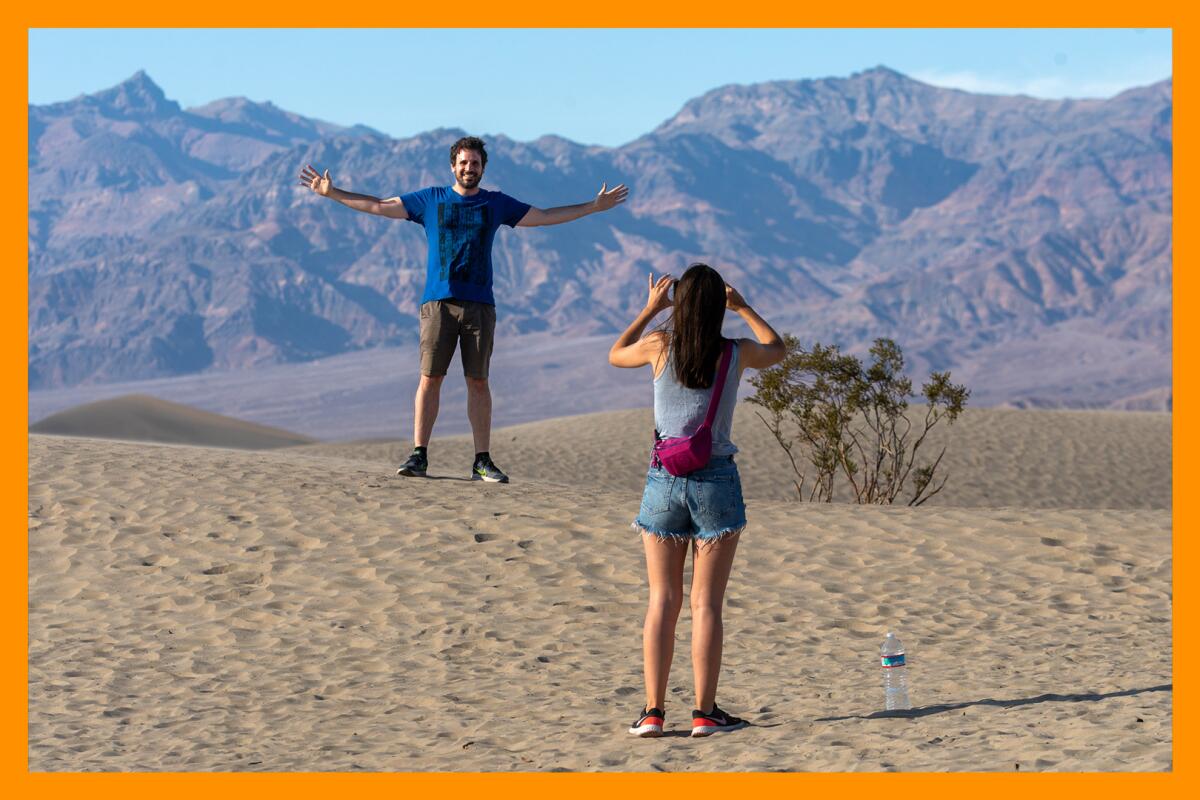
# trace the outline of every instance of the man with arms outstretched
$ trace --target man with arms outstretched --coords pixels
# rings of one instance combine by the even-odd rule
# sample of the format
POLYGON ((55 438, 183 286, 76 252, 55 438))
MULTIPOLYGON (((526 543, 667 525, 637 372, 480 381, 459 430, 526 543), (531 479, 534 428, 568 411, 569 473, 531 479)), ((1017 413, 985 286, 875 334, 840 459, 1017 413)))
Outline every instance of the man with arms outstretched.
POLYGON ((605 183, 592 201, 540 210, 502 193, 478 188, 488 159, 483 140, 464 136, 450 148, 450 161, 455 183, 448 187, 433 187, 387 199, 352 193, 333 187, 328 169, 322 174, 309 164, 300 172, 300 182, 320 194, 358 211, 422 224, 428 242, 427 277, 420 310, 421 376, 415 399, 414 451, 396 474, 411 477, 425 477, 428 467, 428 444, 439 407, 440 389, 456 346, 461 343, 463 367, 467 386, 468 416, 472 429, 476 454, 471 473, 473 480, 507 483, 509 478, 490 459, 491 398, 488 377, 496 321, 491 250, 496 230, 502 225, 528 227, 566 223, 595 212, 606 211, 625 201, 629 190, 622 184, 610 190, 605 183))

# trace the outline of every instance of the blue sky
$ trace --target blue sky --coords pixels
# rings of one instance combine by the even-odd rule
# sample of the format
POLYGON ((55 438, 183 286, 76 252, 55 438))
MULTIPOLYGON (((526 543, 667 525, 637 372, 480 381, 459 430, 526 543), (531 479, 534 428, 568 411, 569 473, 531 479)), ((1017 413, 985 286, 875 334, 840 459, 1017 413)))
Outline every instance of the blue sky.
POLYGON ((29 32, 29 103, 46 104, 105 89, 142 69, 184 108, 239 95, 342 125, 363 123, 397 138, 439 127, 457 127, 482 135, 502 133, 521 141, 552 133, 583 143, 615 146, 636 138, 676 113, 687 100, 724 84, 841 76, 882 64, 929 83, 980 92, 1048 97, 1104 97, 1171 76, 1172 43, 1170 30, 999 29, 995 30, 837 29, 716 29, 358 30, 34 29, 29 32))

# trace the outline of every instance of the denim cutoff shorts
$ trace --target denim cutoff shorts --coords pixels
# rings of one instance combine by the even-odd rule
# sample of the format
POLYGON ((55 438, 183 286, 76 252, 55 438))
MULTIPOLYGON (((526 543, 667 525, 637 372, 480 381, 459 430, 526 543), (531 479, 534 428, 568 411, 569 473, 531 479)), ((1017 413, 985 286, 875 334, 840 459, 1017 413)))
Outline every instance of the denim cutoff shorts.
POLYGON ((660 466, 650 466, 639 512, 633 526, 643 532, 662 538, 693 538, 701 542, 710 541, 742 531, 746 524, 746 513, 738 470, 732 456, 716 456, 711 459, 707 466, 686 476, 673 476, 660 466))

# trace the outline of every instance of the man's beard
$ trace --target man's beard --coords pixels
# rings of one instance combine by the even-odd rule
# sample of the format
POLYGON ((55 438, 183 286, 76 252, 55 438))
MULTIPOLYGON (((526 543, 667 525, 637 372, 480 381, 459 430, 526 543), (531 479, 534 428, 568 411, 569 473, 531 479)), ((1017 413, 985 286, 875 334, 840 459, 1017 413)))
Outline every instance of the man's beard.
POLYGON ((459 183, 465 188, 475 188, 480 183, 481 176, 477 174, 468 176, 464 175, 459 178, 459 183))

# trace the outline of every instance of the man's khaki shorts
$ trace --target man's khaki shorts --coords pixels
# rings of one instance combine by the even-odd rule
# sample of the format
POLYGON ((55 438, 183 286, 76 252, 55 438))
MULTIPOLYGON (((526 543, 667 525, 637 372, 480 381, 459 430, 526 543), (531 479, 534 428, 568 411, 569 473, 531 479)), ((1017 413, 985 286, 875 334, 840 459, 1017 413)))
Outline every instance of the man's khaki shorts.
POLYGON ((421 374, 433 377, 446 375, 457 344, 461 341, 461 358, 465 376, 482 380, 488 378, 490 361, 493 349, 496 315, 495 306, 479 302, 448 299, 425 302, 420 309, 421 374))

